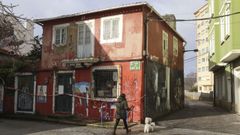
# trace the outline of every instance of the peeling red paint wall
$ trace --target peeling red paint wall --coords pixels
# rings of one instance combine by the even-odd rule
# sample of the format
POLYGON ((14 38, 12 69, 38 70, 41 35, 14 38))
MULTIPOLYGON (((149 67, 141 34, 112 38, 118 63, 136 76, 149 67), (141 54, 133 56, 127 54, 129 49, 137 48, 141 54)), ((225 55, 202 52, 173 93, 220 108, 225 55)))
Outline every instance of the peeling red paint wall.
MULTIPOLYGON (((137 59, 141 59, 142 57, 143 44, 142 40, 143 34, 143 15, 141 11, 141 7, 137 7, 135 8, 117 10, 113 12, 118 15, 123 14, 123 29, 122 42, 118 43, 100 44, 100 28, 101 16, 104 16, 106 14, 105 12, 101 13, 96 13, 92 15, 88 15, 91 17, 88 19, 95 19, 95 44, 94 49, 95 57, 101 58, 101 60, 106 61, 112 60, 112 61, 116 60, 137 59)), ((49 22, 45 22, 43 28, 43 48, 41 66, 42 69, 50 69, 53 67, 63 68, 61 61, 64 59, 72 59, 76 58, 77 34, 77 27, 76 23, 82 20, 83 16, 78 16, 80 17, 68 18, 61 20, 56 20, 49 22), (59 47, 52 45, 53 27, 55 25, 62 24, 69 23, 70 25, 68 28, 68 40, 66 45, 59 47)))
MULTIPOLYGON (((162 39, 163 37, 162 35, 164 30, 168 35, 168 49, 169 67, 180 70, 183 70, 183 48, 184 50, 183 43, 184 41, 164 22, 162 21, 158 21, 157 19, 153 21, 148 21, 148 51, 151 56, 155 56, 159 58, 159 61, 162 65, 163 63, 163 51, 162 53, 163 47, 163 43, 162 39), (175 36, 178 40, 178 56, 173 56, 173 36, 175 36)), ((155 16, 156 18, 156 15, 155 16)))
MULTIPOLYGON (((143 77, 143 64, 141 61, 141 68, 140 70, 132 71, 130 69, 130 62, 112 62, 114 63, 110 63, 100 64, 93 67, 116 66, 116 65, 122 67, 120 68, 121 72, 120 87, 120 93, 125 93, 129 104, 129 107, 133 107, 133 111, 128 114, 130 114, 129 119, 131 121, 139 121, 142 119, 143 111, 142 105, 143 101, 143 81, 142 83, 143 77)), ((100 114, 99 110, 101 106, 101 104, 105 106, 104 108, 104 112, 108 112, 111 117, 111 121, 113 119, 115 115, 114 110, 116 109, 111 109, 111 105, 115 103, 104 100, 100 101, 97 101, 100 99, 95 99, 89 95, 90 98, 89 103, 88 110, 89 114, 89 118, 96 119, 100 119, 100 114)), ((93 81, 91 77, 92 75, 92 69, 82 70, 80 69, 76 71, 76 82, 86 81, 87 82, 91 82, 93 81)), ((86 106, 82 104, 81 106, 80 103, 79 98, 75 98, 75 111, 76 115, 82 116, 83 114, 86 118, 86 106)), ((77 95, 85 98, 87 96, 83 94, 79 94, 77 95)))
POLYGON ((95 28, 95 33, 97 33, 96 37, 95 46, 95 57, 100 57, 101 59, 109 61, 110 60, 122 60, 137 59, 141 59, 142 57, 143 41, 142 43, 143 27, 143 17, 141 12, 136 12, 138 13, 133 13, 123 14, 123 33, 122 42, 118 43, 116 43, 100 44, 100 19, 96 19, 95 23, 96 29, 95 28))
MULTIPOLYGON (((54 109, 52 109, 53 101, 52 103, 53 97, 53 72, 51 71, 47 71, 43 72, 38 72, 37 75, 37 83, 36 83, 38 87, 38 85, 46 85, 47 87, 47 102, 45 103, 39 103, 36 99, 36 113, 38 114, 45 115, 49 115, 53 114, 52 110, 54 109)), ((37 95, 38 91, 37 87, 36 90, 36 98, 37 100, 37 95)))
MULTIPOLYGON (((41 69, 47 69, 51 71, 47 72, 39 72, 37 76, 37 84, 43 84, 46 78, 50 78, 48 82, 48 95, 53 95, 53 79, 52 75, 54 71, 67 70, 75 71, 75 83, 80 82, 89 82, 91 85, 93 81, 92 74, 93 68, 103 66, 119 66, 121 71, 120 86, 120 92, 126 94, 126 97, 129 103, 129 107, 133 106, 133 110, 129 115, 129 121, 143 121, 144 113, 144 61, 143 56, 145 36, 144 25, 144 17, 151 9, 144 10, 142 6, 138 6, 134 7, 107 11, 74 17, 67 18, 44 22, 43 31, 44 40, 43 41, 43 47, 41 65, 41 69), (96 63, 89 67, 84 69, 73 68, 69 69, 62 64, 62 60, 67 59, 76 59, 77 37, 77 31, 76 22, 87 20, 94 19, 95 21, 94 39, 95 43, 94 50, 94 58, 100 58, 100 62, 96 63), (123 29, 122 42, 118 43, 100 44, 100 29, 101 17, 111 16, 123 14, 123 29), (68 31, 71 41, 69 40, 65 46, 55 47, 52 42, 53 25, 69 23, 68 31), (130 70, 130 61, 140 61, 140 69, 136 70, 130 70)), ((183 42, 181 38, 163 22, 155 21, 148 21, 148 51, 151 56, 155 56, 159 58, 158 62, 162 64, 163 63, 162 56, 162 31, 164 30, 168 33, 169 49, 169 59, 172 59, 176 63, 170 65, 171 68, 175 68, 179 70, 183 70, 183 42), (173 57, 172 52, 173 47, 172 43, 173 36, 177 37, 179 42, 178 57, 173 57)), ((86 94, 77 93, 74 102, 74 115, 82 117, 87 117, 88 112, 88 118, 100 120, 100 110, 101 105, 104 105, 104 112, 108 112, 111 117, 111 121, 114 117, 114 109, 112 107, 113 102, 106 102, 106 99, 102 101, 96 100, 91 94, 92 89, 90 89, 88 107, 79 98, 81 97, 86 98, 86 94), (89 111, 85 111, 87 107, 89 111)), ((48 115, 53 113, 52 97, 49 96, 46 104, 36 103, 36 111, 41 114, 48 115)))

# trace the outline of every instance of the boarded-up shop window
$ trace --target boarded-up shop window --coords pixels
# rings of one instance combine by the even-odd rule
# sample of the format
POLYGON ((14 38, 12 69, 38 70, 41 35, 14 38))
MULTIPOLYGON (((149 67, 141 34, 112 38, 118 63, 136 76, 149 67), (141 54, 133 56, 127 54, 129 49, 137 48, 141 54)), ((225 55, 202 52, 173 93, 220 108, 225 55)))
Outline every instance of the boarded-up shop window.
POLYGON ((93 74, 94 78, 94 87, 95 85, 94 93, 94 97, 111 98, 116 98, 117 96, 117 90, 118 74, 117 69, 111 69, 107 70, 95 70, 93 74))

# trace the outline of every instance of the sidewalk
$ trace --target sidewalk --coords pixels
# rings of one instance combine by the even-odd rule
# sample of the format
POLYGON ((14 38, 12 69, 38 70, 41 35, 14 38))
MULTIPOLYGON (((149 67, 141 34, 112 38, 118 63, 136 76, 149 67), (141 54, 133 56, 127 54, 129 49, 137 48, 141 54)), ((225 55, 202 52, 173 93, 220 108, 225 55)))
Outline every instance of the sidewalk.
POLYGON ((0 114, 0 118, 10 119, 19 120, 37 121, 41 121, 57 123, 68 124, 82 126, 86 126, 88 122, 89 123, 94 122, 89 120, 89 121, 82 119, 77 118, 73 116, 45 116, 29 114, 0 114))
MULTIPOLYGON (((78 118, 74 116, 43 116, 39 115, 25 114, 0 114, 0 118, 10 119, 19 120, 37 121, 53 122, 54 123, 67 124, 81 126, 99 127, 106 128, 113 128, 115 123, 115 121, 102 122, 102 123, 96 120, 91 120, 80 118, 78 118)), ((123 129, 124 127, 123 123, 124 122, 120 121, 118 127, 119 129, 123 129)), ((138 123, 134 123, 130 122, 132 123, 128 123, 128 126, 131 127, 138 125, 136 124, 138 123)))

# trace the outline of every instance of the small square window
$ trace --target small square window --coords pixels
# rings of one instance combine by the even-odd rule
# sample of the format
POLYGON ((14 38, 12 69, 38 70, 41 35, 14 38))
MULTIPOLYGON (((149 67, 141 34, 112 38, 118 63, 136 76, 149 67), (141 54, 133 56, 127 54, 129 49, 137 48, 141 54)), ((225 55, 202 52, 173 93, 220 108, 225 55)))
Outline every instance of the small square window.
POLYGON ((101 18, 101 27, 100 42, 103 43, 109 43, 120 42, 122 41, 122 37, 123 21, 123 15, 118 15, 114 16, 106 17, 101 18))
POLYGON ((53 28, 53 44, 57 46, 64 45, 67 43, 67 26, 69 25, 55 25, 53 28))

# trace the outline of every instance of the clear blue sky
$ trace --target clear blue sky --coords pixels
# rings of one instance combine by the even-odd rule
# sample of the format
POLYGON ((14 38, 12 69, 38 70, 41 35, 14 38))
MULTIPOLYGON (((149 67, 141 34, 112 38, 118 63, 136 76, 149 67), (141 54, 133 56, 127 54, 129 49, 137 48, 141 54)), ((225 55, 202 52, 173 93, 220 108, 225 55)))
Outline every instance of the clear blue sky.
MULTIPOLYGON (((115 6, 130 3, 141 1, 142 0, 2 0, 6 5, 11 3, 14 5, 20 5, 14 9, 14 12, 19 15, 23 15, 26 17, 34 19, 41 18, 52 17, 62 15, 75 13, 83 11, 87 11, 91 10, 98 9, 115 6)), ((203 5, 206 3, 206 0, 145 0, 149 3, 162 15, 167 14, 175 14, 177 19, 183 19, 194 18, 193 13, 203 5)), ((196 48, 196 41, 195 22, 177 22, 177 31, 184 37, 187 42, 186 50, 188 50, 196 48)), ((185 74, 192 72, 196 72, 196 59, 189 62, 185 62, 185 74)), ((185 54, 184 60, 196 56, 194 52, 189 52, 185 54)), ((38 32, 40 30, 35 30, 38 32)))

